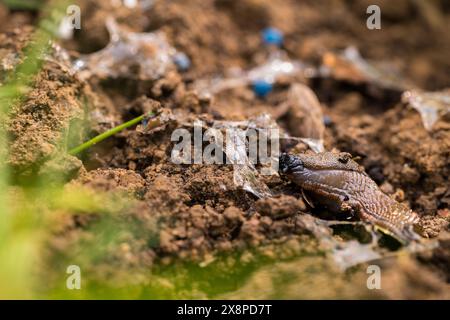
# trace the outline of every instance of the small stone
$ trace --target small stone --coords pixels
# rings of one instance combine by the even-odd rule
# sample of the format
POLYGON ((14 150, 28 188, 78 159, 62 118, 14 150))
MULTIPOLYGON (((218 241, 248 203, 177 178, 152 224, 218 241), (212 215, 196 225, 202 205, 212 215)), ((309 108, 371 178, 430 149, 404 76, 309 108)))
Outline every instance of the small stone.
POLYGON ((394 192, 394 187, 388 182, 384 182, 381 186, 380 184, 380 189, 386 194, 393 194, 394 192))

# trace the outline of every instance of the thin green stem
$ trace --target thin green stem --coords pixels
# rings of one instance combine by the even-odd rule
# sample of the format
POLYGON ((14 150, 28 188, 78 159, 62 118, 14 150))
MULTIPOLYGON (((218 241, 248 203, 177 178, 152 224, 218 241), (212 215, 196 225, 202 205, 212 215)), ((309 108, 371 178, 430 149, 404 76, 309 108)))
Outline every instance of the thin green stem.
POLYGON ((144 114, 133 119, 129 121, 115 127, 101 134, 96 136, 88 141, 70 150, 68 154, 74 155, 79 153, 106 139, 115 134, 123 130, 139 123, 146 118, 153 115, 151 114, 144 114))

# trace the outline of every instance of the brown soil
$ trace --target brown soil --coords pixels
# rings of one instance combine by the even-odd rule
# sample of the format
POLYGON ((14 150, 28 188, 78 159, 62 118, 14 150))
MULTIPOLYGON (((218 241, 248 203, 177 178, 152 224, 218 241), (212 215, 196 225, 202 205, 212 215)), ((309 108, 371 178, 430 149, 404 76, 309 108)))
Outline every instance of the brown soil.
MULTIPOLYGON (((250 88, 242 87, 219 94, 212 99, 199 98, 192 90, 192 81, 226 73, 230 67, 252 68, 262 62, 267 53, 260 40, 260 29, 274 25, 285 33, 285 49, 291 59, 300 59, 318 66, 327 52, 334 52, 351 45, 357 46, 365 58, 394 64, 408 80, 423 89, 435 91, 450 87, 450 37, 447 30, 410 1, 340 1, 222 0, 158 1, 148 12, 114 7, 106 1, 81 0, 83 28, 75 33, 75 38, 62 44, 73 56, 99 50, 109 42, 104 19, 110 15, 136 32, 164 30, 172 46, 187 54, 192 61, 192 68, 184 74, 171 70, 160 80, 110 79, 91 78, 87 83, 64 69, 62 65, 51 61, 45 62, 34 87, 23 102, 14 107, 8 129, 12 141, 10 162, 21 178, 51 170, 65 173, 67 181, 76 176, 71 184, 87 186, 97 191, 118 192, 133 201, 133 205, 113 219, 115 224, 133 226, 107 254, 88 268, 96 280, 105 277, 145 284, 147 271, 155 265, 169 265, 181 260, 207 265, 224 253, 243 253, 235 262, 246 266, 259 255, 278 263, 260 269, 251 275, 243 286, 231 292, 223 292, 218 296, 229 298, 449 298, 449 281, 450 123, 444 119, 439 120, 431 133, 425 130, 419 114, 401 102, 399 93, 331 78, 284 79, 266 99, 257 99, 250 88), (69 141, 72 146, 85 139, 150 110, 163 107, 187 122, 199 117, 205 120, 246 120, 263 112, 271 114, 293 136, 292 123, 282 117, 290 86, 296 81, 303 81, 317 94, 326 118, 325 147, 351 153, 385 192, 415 210, 422 218, 423 235, 439 240, 439 246, 431 252, 380 262, 384 271, 383 290, 376 292, 367 290, 365 268, 360 267, 343 274, 324 260, 322 246, 304 227, 301 216, 316 213, 305 203, 298 189, 277 177, 265 177, 265 182, 277 196, 267 199, 258 199, 234 184, 232 165, 175 165, 169 160, 173 144, 169 139, 175 126, 171 123, 158 131, 127 130, 96 146, 80 159, 66 155, 63 141, 69 141), (375 3, 382 7, 382 30, 370 31, 365 26, 365 7, 375 3), (56 153, 58 160, 46 161, 56 153), (325 287, 324 291, 308 290, 325 287)), ((54 256, 68 258, 70 250, 80 243, 95 243, 95 233, 88 228, 102 219, 97 211, 90 217, 73 216, 65 221, 49 244, 54 256)), ((0 30, 9 32, 0 35, 0 58, 21 51, 32 29, 27 24, 36 20, 33 15, 21 12, 9 12, 0 4, 0 30)), ((442 20, 450 20, 450 8, 445 1, 437 1, 442 20)), ((186 297, 206 297, 201 291, 186 297)), ((306 148, 300 144, 293 150, 302 152, 306 148)))

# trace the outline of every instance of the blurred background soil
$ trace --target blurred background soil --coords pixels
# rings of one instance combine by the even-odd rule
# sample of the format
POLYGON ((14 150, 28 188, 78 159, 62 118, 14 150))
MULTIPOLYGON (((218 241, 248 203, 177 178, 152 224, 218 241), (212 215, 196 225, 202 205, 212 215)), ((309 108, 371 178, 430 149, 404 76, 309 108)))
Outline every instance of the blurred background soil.
MULTIPOLYGON (((115 225, 132 225, 124 229, 115 245, 106 248, 107 254, 83 267, 93 280, 121 284, 151 285, 177 291, 176 297, 273 298, 449 298, 450 233, 448 228, 450 196, 450 121, 439 119, 431 133, 424 129, 419 113, 401 102, 400 93, 372 89, 368 86, 334 78, 284 79, 266 99, 258 99, 249 87, 235 88, 208 98, 199 97, 193 90, 194 81, 226 74, 232 68, 250 69, 264 62, 268 49, 262 45, 260 31, 269 25, 280 29, 285 37, 283 48, 291 58, 320 66, 326 54, 355 45, 365 59, 390 63, 413 85, 428 91, 438 91, 450 87, 450 1, 399 1, 354 0, 301 1, 287 0, 222 0, 156 1, 148 10, 127 8, 110 1, 80 0, 83 24, 71 40, 62 41, 62 45, 73 57, 103 49, 110 40, 104 21, 112 14, 119 24, 137 32, 165 31, 170 44, 190 58, 192 65, 186 73, 171 70, 158 80, 141 80, 131 77, 81 80, 53 61, 45 62, 34 87, 23 103, 14 108, 7 128, 11 139, 9 163, 15 168, 18 185, 30 175, 52 170, 66 173, 69 185, 83 185, 97 191, 116 192, 133 201, 133 205, 112 220, 115 225), (258 199, 233 183, 233 166, 177 165, 170 162, 172 126, 155 132, 127 130, 97 146, 81 159, 65 155, 61 163, 45 162, 68 136, 77 136, 77 141, 93 136, 155 107, 163 107, 185 119, 226 120, 245 120, 263 113, 275 116, 282 111, 291 85, 298 81, 307 84, 317 95, 326 118, 325 147, 351 153, 385 192, 408 205, 422 217, 427 236, 437 239, 440 247, 425 253, 379 261, 383 271, 382 290, 367 290, 365 267, 359 266, 342 273, 324 259, 322 246, 303 226, 301 216, 312 212, 297 190, 277 177, 263 177, 276 195, 273 199, 258 199), (224 282, 240 279, 236 284, 214 292, 207 276, 197 279, 200 286, 181 289, 161 271, 148 275, 150 271, 184 263, 215 268, 223 273, 216 280, 224 282), (366 7, 378 3, 382 14, 382 30, 366 29, 366 7), (74 131, 74 123, 82 123, 87 117, 89 126, 74 131), (260 256, 266 262, 255 267, 260 256)), ((57 269, 74 258, 84 245, 96 245, 95 226, 102 219, 99 212, 88 215, 67 214, 48 241, 48 264, 57 269)), ((20 54, 39 16, 35 11, 9 10, 0 3, 0 58, 10 57, 10 65, 0 66, 5 71, 23 58, 20 54)), ((278 124, 295 136, 287 120, 279 117, 278 124)), ((193 276, 188 272, 178 274, 181 282, 193 276)))

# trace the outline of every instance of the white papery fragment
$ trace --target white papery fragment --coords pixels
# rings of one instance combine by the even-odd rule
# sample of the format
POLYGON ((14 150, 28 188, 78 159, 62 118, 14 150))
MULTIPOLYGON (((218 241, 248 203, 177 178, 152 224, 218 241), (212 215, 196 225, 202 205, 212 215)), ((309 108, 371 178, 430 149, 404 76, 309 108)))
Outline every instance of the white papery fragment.
POLYGON ((82 78, 88 78, 94 75, 100 78, 136 78, 140 80, 156 80, 162 77, 170 70, 175 69, 173 58, 177 51, 168 42, 164 33, 159 31, 148 33, 138 33, 126 30, 118 25, 113 18, 108 18, 106 24, 110 37, 110 42, 105 48, 92 54, 84 55, 74 62, 74 68, 77 68, 82 78))
POLYGON ((233 75, 226 77, 221 77, 219 76, 212 79, 202 79, 196 82, 195 87, 199 93, 203 96, 216 94, 225 90, 246 86, 255 81, 265 81, 271 84, 275 83, 280 77, 289 76, 301 75, 306 78, 310 78, 318 74, 315 68, 302 62, 302 61, 289 59, 284 53, 277 51, 270 55, 267 61, 261 65, 247 71, 235 70, 233 75))
POLYGON ((416 90, 411 90, 403 93, 402 97, 402 101, 407 104, 420 113, 422 120, 424 126, 427 131, 432 131, 435 124, 440 118, 446 115, 450 114, 450 90, 443 91, 437 92, 420 92, 416 90))

